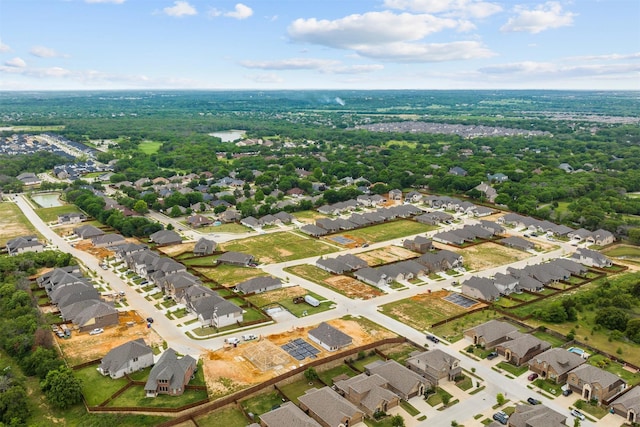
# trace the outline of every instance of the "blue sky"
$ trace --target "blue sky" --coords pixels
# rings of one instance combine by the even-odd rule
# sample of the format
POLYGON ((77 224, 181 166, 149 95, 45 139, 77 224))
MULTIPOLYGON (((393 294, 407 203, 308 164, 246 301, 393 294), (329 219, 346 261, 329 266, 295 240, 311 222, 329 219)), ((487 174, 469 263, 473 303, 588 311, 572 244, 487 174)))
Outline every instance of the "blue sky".
POLYGON ((640 90, 640 0, 570 0, 566 1, 488 0, 247 0, 241 2, 217 0, 0 0, 0 90, 184 89, 583 89, 640 90))

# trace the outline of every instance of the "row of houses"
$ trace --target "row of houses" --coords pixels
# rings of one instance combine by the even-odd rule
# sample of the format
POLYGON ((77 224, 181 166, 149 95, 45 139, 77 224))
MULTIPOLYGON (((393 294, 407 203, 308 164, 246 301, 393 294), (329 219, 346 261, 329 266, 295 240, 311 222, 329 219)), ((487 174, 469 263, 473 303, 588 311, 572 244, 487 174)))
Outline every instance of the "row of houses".
POLYGON ((447 196, 431 195, 427 195, 422 198, 422 201, 428 206, 434 209, 443 209, 443 210, 456 212, 460 214, 465 214, 477 217, 482 217, 490 215, 496 211, 488 207, 480 205, 476 205, 470 202, 447 196))
POLYGON ((111 303, 105 302, 90 280, 84 277, 78 265, 61 268, 57 268, 40 276, 36 280, 39 286, 45 290, 51 301, 60 311, 62 320, 66 322, 71 322, 82 332, 97 328, 102 328, 119 324, 118 312, 111 303))
POLYGON ((466 225, 461 228, 435 234, 432 238, 436 241, 445 244, 460 246, 468 242, 474 242, 480 239, 484 240, 493 238, 496 235, 504 232, 503 228, 497 224, 489 221, 483 221, 479 224, 475 225, 466 225))
POLYGON ((282 225, 286 225, 292 223, 296 218, 286 212, 282 211, 272 215, 270 214, 257 218, 251 216, 244 218, 240 222, 241 224, 246 226, 250 228, 256 229, 261 228, 267 226, 282 225))
POLYGON ((558 236, 565 236, 574 230, 568 226, 556 224, 546 220, 541 220, 515 213, 508 213, 497 219, 497 223, 505 224, 519 229, 523 228, 530 232, 549 233, 558 236))

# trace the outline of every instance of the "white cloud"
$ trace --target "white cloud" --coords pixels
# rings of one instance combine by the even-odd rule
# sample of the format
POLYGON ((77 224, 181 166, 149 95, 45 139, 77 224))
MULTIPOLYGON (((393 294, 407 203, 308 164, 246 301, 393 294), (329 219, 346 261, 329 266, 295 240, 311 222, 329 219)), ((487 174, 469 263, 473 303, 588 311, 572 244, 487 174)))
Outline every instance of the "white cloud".
POLYGON ((568 11, 564 11, 561 4, 556 1, 550 1, 539 5, 532 9, 528 9, 522 5, 516 6, 514 9, 516 16, 509 18, 508 22, 500 28, 502 32, 528 32, 534 34, 547 30, 569 26, 573 25, 573 20, 576 14, 568 11))
POLYGON ((4 64, 9 67, 22 68, 26 67, 26 63, 22 58, 16 57, 5 61, 5 63, 4 64))
POLYGON ((85 0, 86 3, 94 4, 97 3, 109 3, 118 4, 122 4, 127 0, 85 0))
POLYGON ((4 53, 12 51, 11 50, 10 46, 2 42, 1 38, 0 40, 0 53, 4 53))
POLYGON ((452 19, 435 17, 427 14, 411 14, 407 13, 395 14, 389 11, 369 12, 361 15, 355 14, 337 20, 297 19, 288 27, 288 35, 293 41, 317 44, 335 48, 357 50, 361 47, 376 45, 383 45, 394 42, 419 40, 430 34, 447 29, 454 29, 459 26, 460 22, 452 19))
POLYGON ((267 83, 271 84, 276 83, 283 83, 284 79, 280 77, 275 74, 270 73, 270 74, 249 75, 243 76, 246 78, 254 82, 259 83, 267 83))
POLYGON ((31 55, 42 58, 65 57, 67 56, 57 52, 53 49, 42 46, 34 46, 29 52, 31 55))
POLYGON ((502 78, 520 80, 524 78, 529 79, 557 79, 580 78, 592 78, 606 76, 628 76, 637 75, 640 71, 640 64, 624 63, 579 64, 574 64, 564 65, 561 63, 526 61, 520 62, 503 64, 481 68, 477 71, 486 75, 498 76, 502 78))
POLYGON ((485 18, 501 11, 502 7, 498 4, 479 0, 385 0, 384 5, 390 9, 407 10, 421 13, 442 14, 446 16, 472 18, 485 18))
POLYGON ((490 58, 496 54, 481 43, 476 41, 458 41, 460 42, 440 43, 390 43, 385 45, 364 47, 356 51, 362 56, 385 61, 401 62, 406 63, 429 62, 437 62, 483 58, 490 58))
POLYGON ((266 61, 241 61, 239 64, 247 68, 270 70, 316 70, 323 73, 330 74, 359 74, 372 72, 385 68, 378 64, 356 65, 344 65, 336 60, 331 60, 307 58, 290 58, 290 59, 266 61))
POLYGON ((253 15, 253 10, 249 7, 241 3, 237 3, 235 7, 234 11, 223 14, 228 17, 234 18, 240 20, 245 19, 253 15))
POLYGON ((179 0, 174 2, 174 6, 164 8, 163 11, 166 15, 176 17, 188 16, 197 15, 197 10, 191 5, 186 1, 179 0))
POLYGON ((611 54, 601 55, 579 56, 567 58, 567 60, 572 61, 590 61, 605 60, 610 61, 615 60, 619 60, 640 59, 640 52, 628 54, 611 54))

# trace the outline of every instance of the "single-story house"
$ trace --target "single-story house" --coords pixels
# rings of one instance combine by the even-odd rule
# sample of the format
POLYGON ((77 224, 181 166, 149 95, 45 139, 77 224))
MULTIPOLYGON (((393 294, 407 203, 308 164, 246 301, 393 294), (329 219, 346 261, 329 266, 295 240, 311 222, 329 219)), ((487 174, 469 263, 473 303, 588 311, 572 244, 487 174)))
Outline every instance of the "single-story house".
POLYGON ((282 288, 282 282, 279 278, 275 278, 271 276, 260 276, 245 281, 236 285, 236 290, 244 294, 248 294, 255 293, 253 294, 261 293, 277 289, 282 288))
POLYGON ((350 336, 346 334, 325 322, 322 322, 319 326, 313 329, 309 330, 308 335, 309 339, 329 351, 336 351, 352 344, 353 340, 350 336))
POLYGON ((159 230, 149 236, 150 241, 162 246, 167 245, 171 245, 178 244, 182 243, 182 239, 180 235, 176 232, 172 230, 159 230))
POLYGON ((264 414, 260 415, 260 427, 281 427, 285 426, 308 427, 323 427, 319 423, 309 416, 291 401, 288 401, 276 408, 264 414))
POLYGON ((39 241, 36 235, 30 236, 18 237, 7 241, 6 247, 8 254, 12 256, 27 252, 40 252, 44 251, 44 244, 39 241))
POLYGON ((254 257, 251 255, 238 252, 229 251, 222 254, 216 261, 217 264, 226 264, 247 267, 254 261, 254 257))
POLYGON ((543 405, 534 405, 516 404, 515 412, 512 413, 508 420, 509 427, 566 427, 566 422, 567 416, 553 410, 543 405))
POLYGON ((628 423, 636 423, 640 422, 640 386, 636 385, 617 398, 610 404, 610 408, 617 414, 623 417, 628 423))
POLYGON ((518 331, 518 328, 514 325, 507 322, 496 320, 491 320, 480 325, 464 330, 463 333, 464 337, 470 341, 475 345, 480 345, 485 348, 490 349, 508 340, 511 334, 518 331))
POLYGON ((343 427, 356 425, 364 420, 364 413, 343 397, 328 387, 324 387, 319 389, 313 388, 306 391, 304 395, 300 396, 298 399, 301 409, 324 427, 343 427))
POLYGON ((92 225, 83 225, 73 229, 73 233, 77 236, 82 239, 88 239, 105 234, 105 232, 98 228, 92 225))
POLYGON ((502 342, 495 347, 497 352, 505 357, 506 360, 517 366, 520 366, 528 361, 535 356, 549 349, 552 346, 547 342, 529 334, 522 334, 521 336, 502 342))

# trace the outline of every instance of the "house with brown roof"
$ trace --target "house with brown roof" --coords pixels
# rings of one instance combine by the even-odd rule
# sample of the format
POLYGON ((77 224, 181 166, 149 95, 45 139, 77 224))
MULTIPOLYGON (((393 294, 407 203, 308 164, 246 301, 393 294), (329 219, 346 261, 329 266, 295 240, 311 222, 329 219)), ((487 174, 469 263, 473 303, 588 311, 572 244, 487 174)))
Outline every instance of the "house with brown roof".
POLYGON ((386 412, 390 409, 399 406, 400 398, 388 388, 388 383, 384 378, 376 374, 370 375, 363 373, 357 376, 334 382, 334 388, 337 392, 359 408, 368 416, 372 417, 379 413, 386 412))
POLYGON ((607 401, 619 393, 626 388, 626 382, 616 375, 594 366, 588 364, 584 364, 570 371, 567 377, 567 386, 575 392, 580 393, 583 399, 587 401, 595 400, 599 403, 607 401))
POLYGON ((432 350, 416 354, 407 359, 406 364, 407 368, 421 375, 431 383, 437 387, 439 380, 446 378, 451 382, 463 371, 459 364, 460 360, 438 349, 432 350))
POLYGON ((328 387, 324 387, 320 389, 311 388, 303 395, 298 398, 301 409, 324 427, 337 427, 354 426, 364 420, 364 413, 346 399, 328 387))
POLYGON ((562 348, 552 348, 534 357, 528 362, 530 370, 538 374, 544 379, 548 379, 557 383, 564 383, 570 371, 586 362, 586 360, 579 356, 562 348))
POLYGON ((485 348, 490 349, 501 343, 506 341, 509 339, 509 335, 518 331, 518 328, 512 324, 507 322, 496 320, 490 320, 490 321, 466 330, 463 333, 464 337, 470 341, 475 345, 480 345, 485 348))
POLYGON ((427 388, 431 386, 424 377, 400 364, 394 360, 388 360, 386 361, 377 361, 365 366, 365 372, 370 375, 378 375, 387 380, 388 388, 400 397, 401 399, 408 400, 416 396, 422 396, 427 388))
POLYGON ((264 414, 260 415, 260 426, 265 427, 280 427, 284 426, 301 427, 322 427, 319 423, 310 417, 291 401, 284 403, 279 407, 264 414))
POLYGON ((510 339, 499 344, 495 347, 496 351, 511 363, 517 366, 519 366, 527 362, 533 357, 549 349, 552 346, 547 342, 529 334, 524 334, 514 339, 510 339))
POLYGON ((514 413, 508 418, 508 425, 511 427, 565 427, 567 417, 543 405, 533 405, 517 404, 514 413))
POLYGON ((199 214, 195 214, 187 218, 187 223, 192 227, 197 228, 211 225, 214 221, 211 219, 205 216, 199 214))
POLYGON ((413 239, 405 239, 402 246, 412 251, 418 252, 423 254, 433 249, 433 242, 425 237, 421 236, 417 236, 413 239))
POLYGON ((617 414, 623 417, 628 423, 636 423, 640 422, 640 386, 636 385, 617 398, 610 404, 610 408, 617 414))

